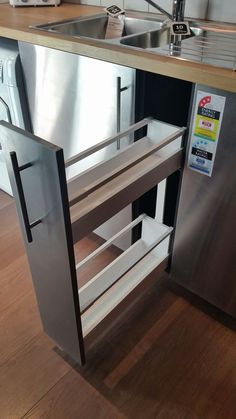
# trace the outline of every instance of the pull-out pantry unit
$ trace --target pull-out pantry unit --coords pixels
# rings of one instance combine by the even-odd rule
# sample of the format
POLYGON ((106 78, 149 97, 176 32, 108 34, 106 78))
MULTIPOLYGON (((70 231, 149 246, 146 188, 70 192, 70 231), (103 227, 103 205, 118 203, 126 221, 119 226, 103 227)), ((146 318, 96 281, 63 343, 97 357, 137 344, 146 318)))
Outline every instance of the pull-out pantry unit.
POLYGON ((183 161, 183 136, 185 129, 170 125, 150 118, 146 118, 120 133, 64 161, 63 149, 14 126, 6 122, 0 122, 0 134, 24 239, 39 309, 44 330, 55 342, 58 346, 77 362, 81 364, 85 363, 86 350, 103 325, 107 324, 137 292, 144 292, 146 279, 153 270, 162 271, 167 268, 172 246, 173 226, 167 226, 144 214, 140 215, 113 237, 108 240, 76 265, 75 259, 74 244, 83 238, 122 209, 182 167, 183 161), (125 251, 118 250, 116 258, 82 286, 78 286, 81 271, 112 245, 116 249, 116 241, 126 234, 136 238, 125 251), (67 181, 66 176, 66 168, 94 154, 114 145, 119 141, 120 149, 113 147, 114 152, 110 158, 103 160, 67 181), (122 147, 122 138, 140 130, 144 133, 143 137, 130 145, 122 147), (138 236, 130 234, 136 229, 138 236))

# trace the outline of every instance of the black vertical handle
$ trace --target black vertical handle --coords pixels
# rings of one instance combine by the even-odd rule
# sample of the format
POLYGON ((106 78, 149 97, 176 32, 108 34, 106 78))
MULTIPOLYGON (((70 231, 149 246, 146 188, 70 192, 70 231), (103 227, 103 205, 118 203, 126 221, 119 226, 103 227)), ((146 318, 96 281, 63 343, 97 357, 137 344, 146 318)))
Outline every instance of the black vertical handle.
MULTIPOLYGON (((121 87, 121 77, 117 77, 117 85, 116 89, 117 93, 117 133, 120 133, 121 125, 121 93, 126 90, 128 90, 128 88, 127 86, 123 87, 121 87)), ((117 142, 117 150, 120 150, 120 139, 118 139, 117 142)))
POLYGON ((20 171, 24 170, 32 166, 32 164, 30 163, 24 165, 20 167, 19 168, 16 152, 10 152, 10 156, 12 164, 18 194, 24 223, 27 239, 30 244, 33 240, 31 230, 34 226, 38 225, 42 221, 40 219, 30 224, 26 204, 23 187, 22 184, 20 173, 20 171))

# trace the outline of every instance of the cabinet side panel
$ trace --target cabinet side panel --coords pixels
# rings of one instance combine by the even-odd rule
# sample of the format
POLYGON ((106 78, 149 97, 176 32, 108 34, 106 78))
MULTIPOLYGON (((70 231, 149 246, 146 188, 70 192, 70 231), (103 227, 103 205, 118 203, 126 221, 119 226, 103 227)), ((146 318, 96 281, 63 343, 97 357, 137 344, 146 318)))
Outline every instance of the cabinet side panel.
MULTIPOLYGON (((236 177, 235 166, 236 144, 235 138, 236 128, 235 110, 236 106, 236 95, 206 86, 196 85, 192 120, 190 129, 189 148, 192 156, 195 149, 199 149, 206 153, 207 141, 200 137, 202 122, 206 121, 217 127, 218 121, 208 118, 198 118, 199 110, 196 118, 195 111, 199 105, 198 92, 210 101, 213 95, 220 100, 225 99, 225 107, 221 110, 222 122, 219 133, 218 145, 215 154, 215 158, 211 175, 207 175, 202 171, 192 170, 189 166, 187 158, 184 170, 173 252, 172 267, 172 278, 180 284, 236 318, 236 237, 235 233, 236 211, 236 177), (193 133, 198 133, 198 140, 195 140, 193 133)), ((214 104, 210 104, 207 109, 212 112, 214 111, 214 104)))
POLYGON ((0 122, 0 133, 6 159, 12 187, 16 202, 17 210, 23 234, 39 309, 45 332, 67 353, 76 361, 80 363, 84 363, 84 354, 75 266, 65 174, 63 150, 5 122, 0 122), (32 242, 28 242, 22 208, 22 202, 16 182, 16 177, 12 164, 12 151, 16 156, 26 207, 30 225, 37 220, 42 221, 31 229, 32 242), (22 168, 30 163, 30 167, 22 168))

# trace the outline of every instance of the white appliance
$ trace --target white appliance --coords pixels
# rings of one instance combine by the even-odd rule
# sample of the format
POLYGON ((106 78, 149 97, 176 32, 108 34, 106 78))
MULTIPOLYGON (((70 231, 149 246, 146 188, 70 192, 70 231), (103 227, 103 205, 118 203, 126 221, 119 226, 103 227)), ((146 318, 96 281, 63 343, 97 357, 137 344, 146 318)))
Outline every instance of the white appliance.
POLYGON ((14 7, 17 6, 56 6, 60 4, 60 0, 9 0, 10 5, 14 7))
MULTIPOLYGON (((24 90, 20 59, 18 49, 18 45, 16 41, 2 38, 0 40, 0 120, 4 120, 24 129, 30 131, 30 126, 24 90)), ((1 149, 1 138, 0 141, 0 188, 12 196, 12 191, 5 163, 1 149)))

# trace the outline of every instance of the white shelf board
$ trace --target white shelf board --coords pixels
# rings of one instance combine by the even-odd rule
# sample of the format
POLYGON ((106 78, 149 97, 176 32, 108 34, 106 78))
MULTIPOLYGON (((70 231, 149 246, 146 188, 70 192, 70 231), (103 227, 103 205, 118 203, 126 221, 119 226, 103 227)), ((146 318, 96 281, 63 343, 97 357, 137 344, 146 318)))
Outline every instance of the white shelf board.
POLYGON ((156 153, 146 158, 119 175, 90 194, 85 198, 71 207, 70 211, 74 242, 80 239, 100 225, 120 210, 126 206, 152 187, 178 169, 181 165, 182 150, 178 148, 175 152, 170 152, 167 156, 161 157, 156 153))
POLYGON ((83 337, 88 336, 90 332, 124 300, 137 286, 163 262, 166 261, 166 268, 168 257, 169 257, 168 253, 158 256, 155 249, 153 249, 132 268, 91 306, 81 315, 83 337))
MULTIPOLYGON (((169 237, 173 229, 172 227, 168 227, 160 223, 145 215, 142 215, 135 221, 131 223, 123 231, 128 232, 137 224, 142 223, 141 238, 126 250, 88 282, 84 286, 79 289, 79 295, 81 311, 85 309, 90 305, 102 294, 110 287, 141 259, 155 247, 161 246, 160 244, 168 237, 169 237)), ((110 239, 108 244, 105 244, 95 251, 77 266, 77 273, 79 276, 79 270, 84 266, 90 262, 111 244, 115 244, 115 241, 119 235, 117 235, 110 239)))
POLYGON ((94 191, 99 187, 112 180, 116 176, 143 160, 152 154, 174 142, 175 138, 180 138, 184 132, 184 128, 174 128, 171 126, 158 121, 154 121, 147 125, 150 136, 144 137, 138 141, 117 152, 117 154, 109 159, 94 166, 68 181, 69 202, 71 206, 80 201, 90 193, 94 191))

